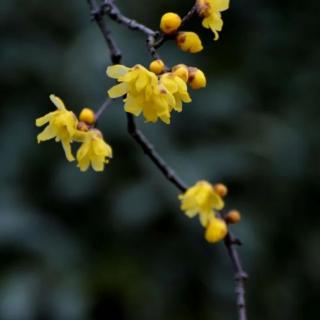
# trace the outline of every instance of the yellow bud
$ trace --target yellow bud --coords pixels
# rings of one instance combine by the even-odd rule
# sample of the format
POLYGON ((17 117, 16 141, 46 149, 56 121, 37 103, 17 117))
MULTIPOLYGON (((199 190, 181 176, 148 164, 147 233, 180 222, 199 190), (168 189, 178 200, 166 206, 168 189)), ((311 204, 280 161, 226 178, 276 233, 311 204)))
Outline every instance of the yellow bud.
POLYGON ((181 50, 186 52, 195 53, 200 52, 203 48, 202 43, 199 37, 196 33, 192 32, 179 32, 176 38, 176 41, 178 46, 181 50))
POLYGON ((228 191, 227 187, 223 184, 222 183, 218 183, 214 185, 213 186, 214 190, 219 196, 224 197, 227 195, 228 191))
POLYGON ((94 124, 96 120, 94 111, 92 109, 88 108, 83 108, 79 116, 79 120, 84 122, 89 125, 90 125, 94 124))
POLYGON ((165 33, 166 34, 172 34, 176 32, 180 26, 182 21, 180 16, 178 14, 170 12, 168 12, 161 17, 160 26, 161 31, 165 33))
POLYGON ((205 234, 205 239, 210 243, 215 243, 220 241, 224 239, 228 232, 228 228, 224 220, 223 220, 219 218, 213 218, 209 223, 206 229, 205 234))
POLYGON ((198 89, 202 88, 206 86, 206 78, 204 74, 200 69, 196 68, 189 68, 189 78, 188 82, 190 85, 192 89, 198 89))
POLYGON ((235 224, 239 222, 240 222, 241 218, 240 212, 237 210, 232 210, 228 212, 225 219, 226 219, 226 222, 231 224, 235 224))
POLYGON ((188 81, 189 74, 188 67, 186 65, 182 64, 178 64, 172 68, 172 73, 177 76, 179 77, 186 82, 188 81))
POLYGON ((149 66, 150 71, 151 71, 156 74, 160 74, 164 71, 165 67, 165 66, 164 62, 160 59, 159 59, 152 61, 149 66))

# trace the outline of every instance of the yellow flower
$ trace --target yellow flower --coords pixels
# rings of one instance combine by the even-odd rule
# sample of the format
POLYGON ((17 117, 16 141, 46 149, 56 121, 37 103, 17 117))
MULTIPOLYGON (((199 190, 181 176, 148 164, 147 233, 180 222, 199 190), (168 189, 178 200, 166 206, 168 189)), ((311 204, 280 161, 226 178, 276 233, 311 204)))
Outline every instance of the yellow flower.
POLYGON ((194 32, 179 32, 176 38, 176 42, 179 48, 183 51, 193 53, 197 53, 203 50, 203 48, 201 40, 198 35, 194 32))
POLYGON ((206 79, 205 75, 200 69, 192 67, 189 67, 189 77, 188 82, 191 87, 191 88, 195 90, 200 89, 206 86, 206 79))
POLYGON ((209 222, 206 228, 205 235, 205 239, 210 243, 215 243, 220 241, 224 239, 228 232, 228 228, 227 225, 224 220, 221 219, 216 217, 213 217, 209 222))
POLYGON ((189 71, 187 66, 183 64, 178 64, 172 68, 172 73, 177 76, 178 76, 185 82, 187 82, 189 77, 189 71))
POLYGON ((206 181, 198 181, 195 185, 191 187, 183 194, 178 197, 181 201, 181 210, 185 211, 186 215, 191 218, 198 214, 199 216, 200 222, 203 226, 207 226, 209 222, 215 215, 215 210, 220 210, 224 207, 224 203, 222 199, 214 190, 212 185, 206 181))
POLYGON ((76 157, 78 162, 78 166, 81 171, 85 171, 89 168, 90 164, 95 171, 99 172, 104 170, 104 165, 108 163, 110 158, 112 158, 112 150, 111 146, 107 144, 104 140, 102 135, 100 131, 96 129, 92 129, 86 132, 81 132, 82 136, 83 142, 79 149, 78 149, 76 157))
POLYGON ((160 78, 160 82, 168 91, 173 97, 175 101, 174 105, 169 107, 171 107, 170 112, 172 108, 178 112, 182 112, 182 102, 188 103, 192 101, 188 93, 186 84, 179 76, 174 74, 175 73, 164 73, 160 78))
POLYGON ((36 119, 36 126, 40 127, 48 123, 49 123, 47 127, 37 136, 38 143, 55 138, 55 141, 61 141, 63 147, 67 158, 70 162, 74 160, 71 150, 71 143, 77 127, 77 119, 73 112, 67 110, 62 100, 54 95, 50 95, 50 100, 54 103, 58 110, 51 112, 40 118, 36 119))
POLYGON ((107 76, 117 79, 120 83, 111 88, 108 93, 111 98, 116 98, 126 95, 124 100, 125 104, 124 107, 125 111, 138 116, 142 113, 147 122, 156 122, 159 118, 164 122, 170 124, 170 113, 173 109, 178 111, 182 111, 182 102, 190 102, 191 100, 188 94, 186 84, 177 76, 169 74, 161 75, 160 78, 154 73, 139 65, 130 68, 120 65, 116 65, 107 68, 107 76))
POLYGON ((221 17, 221 12, 227 10, 229 7, 229 0, 197 0, 197 7, 199 15, 203 17, 202 26, 208 29, 211 29, 215 36, 214 40, 218 40, 219 36, 218 31, 221 31, 223 26, 223 21, 221 17))

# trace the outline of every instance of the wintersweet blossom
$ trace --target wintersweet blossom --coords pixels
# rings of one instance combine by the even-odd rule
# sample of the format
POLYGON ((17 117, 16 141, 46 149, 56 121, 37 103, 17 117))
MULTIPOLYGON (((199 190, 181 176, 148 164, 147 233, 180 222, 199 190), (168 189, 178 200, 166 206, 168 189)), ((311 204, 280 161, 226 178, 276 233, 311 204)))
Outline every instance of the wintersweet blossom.
POLYGON ((206 29, 211 29, 215 36, 213 40, 218 40, 219 36, 218 32, 222 30, 223 25, 223 21, 221 16, 221 12, 227 10, 229 7, 229 0, 197 0, 197 9, 200 16, 203 17, 202 23, 203 27, 208 28, 206 29))
MULTIPOLYGON (((169 72, 160 76, 160 82, 168 91, 173 97, 175 101, 174 105, 172 106, 175 111, 180 112, 182 111, 182 102, 187 103, 191 102, 191 99, 187 90, 187 86, 185 81, 184 81, 177 75, 171 72, 169 72)), ((171 108, 170 111, 172 110, 171 108)))
POLYGON ((149 71, 141 65, 136 65, 131 68, 126 67, 122 65, 114 65, 107 68, 107 76, 117 79, 120 83, 111 88, 108 93, 111 98, 116 98, 126 95, 124 100, 125 104, 124 107, 125 111, 137 116, 143 113, 144 117, 147 122, 155 122, 159 119, 168 124, 170 123, 170 113, 173 109, 181 112, 182 102, 190 102, 191 98, 188 94, 186 85, 179 77, 175 76, 161 75, 160 78, 153 72, 149 71))
POLYGON ((109 158, 112 158, 112 149, 110 145, 106 143, 103 137, 101 132, 97 129, 91 129, 86 132, 78 132, 77 135, 78 135, 77 140, 83 140, 82 144, 78 150, 76 156, 78 162, 78 166, 81 171, 85 171, 89 168, 90 164, 95 171, 99 172, 104 170, 104 166, 109 162, 109 158))
POLYGON ((76 117, 73 112, 67 110, 62 100, 58 97, 54 95, 50 95, 50 99, 53 103, 56 106, 57 110, 49 113, 42 117, 36 119, 36 126, 40 127, 48 123, 48 126, 37 136, 38 144, 42 141, 46 141, 54 138, 57 142, 61 141, 63 147, 68 161, 74 161, 74 158, 71 151, 71 147, 70 143, 73 141, 73 137, 76 131, 78 121, 76 117))
POLYGON ((176 38, 176 42, 179 48, 183 51, 191 53, 197 53, 203 50, 203 48, 201 40, 199 36, 194 32, 193 32, 182 31, 178 33, 176 38))
POLYGON ((210 243, 215 243, 220 241, 224 239, 228 232, 228 228, 226 222, 220 218, 214 217, 212 218, 211 218, 206 228, 205 233, 205 239, 210 243))
POLYGON ((199 181, 193 186, 187 189, 185 193, 179 196, 179 198, 181 201, 181 210, 183 210, 188 217, 192 218, 199 214, 200 223, 205 227, 207 226, 211 219, 215 217, 215 210, 220 210, 224 207, 224 203, 222 199, 215 191, 213 187, 209 182, 205 181, 199 181))

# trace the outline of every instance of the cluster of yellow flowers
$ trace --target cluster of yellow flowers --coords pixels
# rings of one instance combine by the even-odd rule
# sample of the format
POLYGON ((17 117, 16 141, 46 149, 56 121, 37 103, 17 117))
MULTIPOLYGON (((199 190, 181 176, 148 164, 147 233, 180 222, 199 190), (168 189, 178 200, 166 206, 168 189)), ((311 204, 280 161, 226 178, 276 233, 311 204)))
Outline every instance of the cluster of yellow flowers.
MULTIPOLYGON (((188 91, 188 85, 195 90, 206 86, 206 76, 200 69, 180 64, 168 68, 162 60, 158 59, 152 61, 147 69, 139 63, 130 68, 120 64, 107 67, 106 73, 111 78, 116 79, 117 84, 108 90, 108 94, 111 99, 124 97, 124 110, 136 116, 143 115, 146 122, 155 122, 159 119, 169 125, 172 111, 181 112, 183 107, 183 103, 191 103, 191 98, 188 91)), ((49 95, 57 110, 35 120, 37 126, 48 125, 37 137, 38 142, 54 139, 62 144, 68 161, 76 160, 81 171, 86 171, 91 165, 94 171, 103 171, 104 167, 112 156, 112 148, 105 141, 101 132, 95 127, 96 121, 96 115, 90 108, 83 108, 78 118, 72 111, 67 110, 62 100, 54 95, 49 95), (81 143, 74 158, 71 145, 74 141, 81 143)), ((227 195, 227 188, 222 183, 213 185, 206 181, 199 181, 179 196, 181 203, 181 209, 188 217, 192 218, 198 215, 201 224, 205 229, 205 237, 208 242, 215 243, 225 238, 228 232, 228 224, 240 222, 240 215, 238 211, 234 210, 223 216, 221 212, 224 206, 223 198, 227 195)), ((178 46, 183 51, 193 53, 201 51, 203 47, 199 36, 193 32, 179 30, 183 21, 179 15, 170 11, 161 17, 160 28, 167 38, 175 39, 178 46)), ((221 12, 229 9, 229 0, 196 0, 196 11, 202 19, 202 25, 206 28, 211 29, 215 35, 214 40, 219 38, 219 33, 222 29, 223 23, 221 12)))
POLYGON ((189 68, 185 65, 180 64, 167 71, 165 66, 162 60, 156 60, 150 63, 149 70, 141 65, 136 65, 131 68, 121 65, 108 66, 107 75, 112 78, 116 79, 119 83, 110 89, 108 92, 110 98, 116 98, 125 96, 124 103, 124 110, 138 117, 142 112, 147 122, 155 122, 160 118, 166 125, 170 123, 171 112, 174 110, 178 112, 182 112, 182 103, 190 103, 191 99, 187 89, 187 82, 194 89, 200 89, 206 85, 206 79, 203 72, 196 68, 189 68))
POLYGON ((108 163, 110 158, 112 158, 112 148, 104 141, 102 133, 98 129, 94 128, 95 118, 94 112, 90 108, 85 108, 82 110, 78 119, 72 111, 67 110, 62 100, 58 97, 54 95, 50 95, 50 99, 58 110, 49 113, 35 120, 38 127, 48 124, 46 128, 37 136, 38 143, 52 139, 53 139, 57 142, 61 141, 63 147, 68 161, 75 161, 71 148, 71 144, 73 141, 80 142, 81 145, 77 152, 76 157, 80 170, 85 171, 91 166, 96 171, 103 171, 104 165, 108 163))
POLYGON ((223 220, 220 212, 224 207, 224 203, 223 199, 227 194, 228 191, 226 186, 220 183, 213 185, 208 182, 203 180, 198 182, 193 186, 187 189, 185 193, 180 195, 179 198, 181 201, 181 209, 190 219, 198 215, 201 224, 205 229, 205 237, 208 242, 215 243, 224 239, 228 232, 227 223, 238 223, 240 220, 240 213, 235 210, 231 210, 223 220))
MULTIPOLYGON (((200 38, 195 32, 185 31, 178 31, 181 26, 182 22, 181 17, 177 14, 173 12, 168 12, 162 16, 160 24, 160 28, 163 33, 171 37, 175 37, 178 47, 183 51, 192 53, 196 53, 202 51, 203 49, 202 43, 200 38)), ((196 0, 196 7, 198 15, 203 18, 202 23, 204 28, 211 29, 215 36, 213 40, 218 40, 219 36, 218 32, 222 31, 223 23, 221 13, 229 8, 229 0, 196 0)))
POLYGON ((183 194, 178 197, 181 201, 181 208, 190 219, 198 215, 200 220, 201 225, 206 229, 205 235, 206 241, 213 243, 217 242, 221 240, 226 236, 227 232, 227 226, 224 220, 220 219, 217 215, 218 211, 224 208, 224 202, 222 198, 222 193, 218 193, 215 189, 209 182, 205 181, 198 181, 195 185, 191 187, 183 194))

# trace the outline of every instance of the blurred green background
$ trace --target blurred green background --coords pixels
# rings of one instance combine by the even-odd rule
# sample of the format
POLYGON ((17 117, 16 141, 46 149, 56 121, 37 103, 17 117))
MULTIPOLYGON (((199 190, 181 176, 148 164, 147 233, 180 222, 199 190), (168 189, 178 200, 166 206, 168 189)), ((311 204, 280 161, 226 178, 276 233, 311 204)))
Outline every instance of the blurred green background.
MULTIPOLYGON (((48 98, 50 93, 58 94, 77 114, 83 106, 99 107, 113 82, 105 76, 105 70, 110 62, 105 43, 96 25, 91 23, 86 1, 0 0, 1 137, 0 206, 0 320, 76 319, 145 320, 236 319, 232 270, 223 245, 209 246, 203 239, 202 229, 196 219, 190 221, 180 212, 176 189, 165 180, 126 132, 126 118, 120 102, 113 104, 101 119, 99 126, 114 150, 114 158, 101 175, 93 172, 82 173, 65 159, 61 146, 50 141, 37 146, 34 119, 54 109, 48 98)), ((189 185, 204 177, 212 182, 221 181, 229 185, 228 207, 241 209, 243 221, 233 229, 245 244, 240 249, 244 264, 251 277, 246 288, 249 319, 306 319, 317 314, 320 291, 319 217, 320 155, 319 114, 320 84, 319 1, 311 0, 302 5, 301 1, 239 1, 233 0, 231 9, 223 14, 225 26, 218 42, 212 42, 213 35, 196 21, 189 27, 198 30, 204 42, 205 50, 199 54, 191 55, 179 51, 173 43, 166 43, 160 51, 168 66, 181 62, 202 68, 208 76, 207 90, 192 92, 193 104, 185 106, 183 113, 174 115, 170 126, 160 123, 152 125, 139 120, 139 125, 169 163, 189 185)), ((167 11, 175 11, 183 15, 192 6, 193 1, 119 1, 118 4, 124 13, 156 29, 161 15, 167 11)), ((150 63, 144 36, 109 23, 124 54, 125 65, 150 63)))

